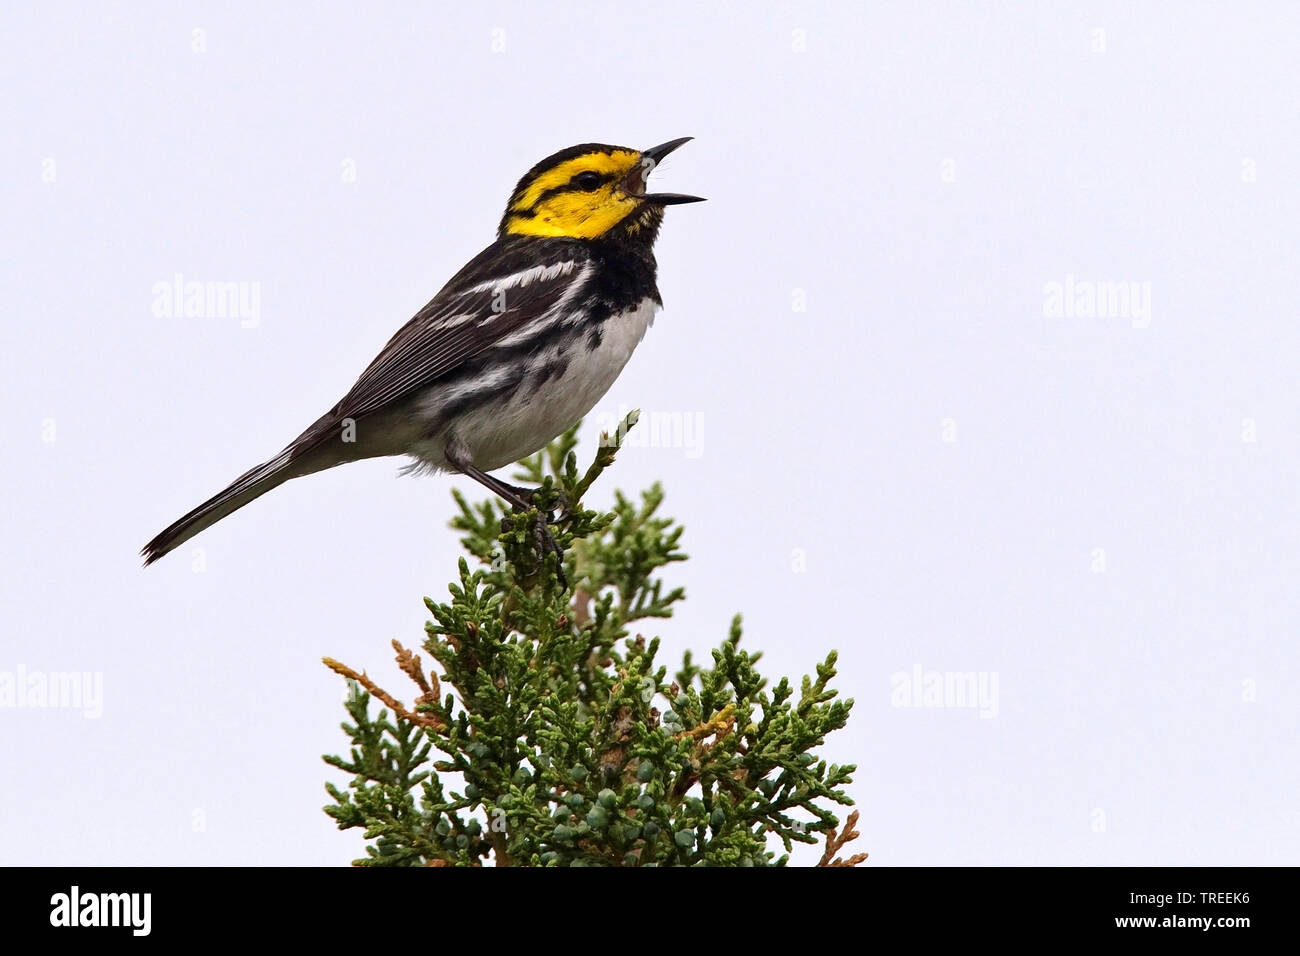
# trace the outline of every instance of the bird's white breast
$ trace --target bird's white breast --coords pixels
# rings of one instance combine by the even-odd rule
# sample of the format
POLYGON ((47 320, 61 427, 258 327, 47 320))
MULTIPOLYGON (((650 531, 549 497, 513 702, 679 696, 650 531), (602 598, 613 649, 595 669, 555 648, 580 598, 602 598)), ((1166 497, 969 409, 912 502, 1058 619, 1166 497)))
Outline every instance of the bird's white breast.
MULTIPOLYGON (((563 370, 531 389, 526 379, 518 390, 498 400, 466 412, 452 425, 457 440, 468 450, 476 467, 491 471, 534 453, 586 415, 611 387, 649 328, 660 305, 648 297, 634 308, 608 317, 601 326, 598 345, 585 335, 565 343, 563 354, 568 360, 563 370)), ((431 447, 419 456, 434 467, 446 467, 433 459, 441 456, 441 449, 431 447)), ((559 343, 536 356, 541 362, 561 357, 559 343)))

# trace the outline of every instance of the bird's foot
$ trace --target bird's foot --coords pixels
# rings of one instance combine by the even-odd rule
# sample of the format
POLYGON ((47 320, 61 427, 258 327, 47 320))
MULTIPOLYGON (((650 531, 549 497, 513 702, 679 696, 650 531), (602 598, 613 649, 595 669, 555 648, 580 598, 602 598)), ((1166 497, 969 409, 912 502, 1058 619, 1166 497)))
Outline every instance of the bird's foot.
POLYGON ((567 590, 568 586, 564 568, 564 552, 555 539, 549 528, 548 516, 538 511, 532 528, 533 540, 539 556, 539 560, 544 565, 546 555, 548 551, 553 552, 556 557, 556 575, 562 590, 567 590))
MULTIPOLYGON (((549 523, 554 524, 568 519, 573 513, 569 500, 562 488, 557 485, 553 485, 551 490, 554 497, 552 507, 545 512, 549 523)), ((541 511, 540 498, 544 489, 510 485, 509 487, 518 498, 541 511)), ((521 510, 516 504, 515 511, 521 510)))
MULTIPOLYGON (((550 514, 539 510, 535 510, 530 531, 532 545, 536 552, 539 568, 544 567, 547 554, 552 552, 556 558, 556 576, 561 588, 567 591, 568 585, 564 567, 564 552, 550 530, 550 514)), ((515 517, 507 517, 502 521, 504 533, 514 530, 518 527, 517 521, 523 513, 522 509, 515 507, 515 517)))

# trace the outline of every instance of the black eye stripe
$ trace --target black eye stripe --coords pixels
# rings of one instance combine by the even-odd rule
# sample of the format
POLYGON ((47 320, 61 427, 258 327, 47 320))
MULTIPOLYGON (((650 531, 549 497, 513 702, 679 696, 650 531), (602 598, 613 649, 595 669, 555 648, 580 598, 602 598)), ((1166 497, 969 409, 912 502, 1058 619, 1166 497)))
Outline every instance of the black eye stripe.
POLYGON ((553 196, 568 192, 579 192, 590 191, 613 180, 615 174, 594 174, 599 177, 598 181, 584 185, 576 181, 587 173, 579 173, 567 183, 547 190, 542 193, 534 204, 533 209, 553 196))

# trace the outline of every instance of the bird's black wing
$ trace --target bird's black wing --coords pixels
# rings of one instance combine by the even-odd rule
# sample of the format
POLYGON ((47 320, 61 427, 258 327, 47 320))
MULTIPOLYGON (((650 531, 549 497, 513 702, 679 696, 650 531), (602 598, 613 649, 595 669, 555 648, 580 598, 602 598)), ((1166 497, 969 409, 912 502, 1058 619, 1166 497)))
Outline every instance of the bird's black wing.
POLYGON ((480 352, 518 333, 532 338, 563 319, 578 301, 592 271, 590 256, 581 245, 567 242, 539 244, 535 239, 523 247, 498 242, 470 262, 445 288, 394 335, 332 412, 339 418, 358 418, 411 395, 432 384, 480 352))
POLYGON ((359 419, 420 392, 488 348, 506 342, 543 335, 579 307, 594 271, 591 253, 583 243, 562 239, 533 239, 526 242, 507 239, 496 242, 470 261, 437 295, 392 337, 344 397, 285 450, 296 459, 334 433, 342 419, 359 419))

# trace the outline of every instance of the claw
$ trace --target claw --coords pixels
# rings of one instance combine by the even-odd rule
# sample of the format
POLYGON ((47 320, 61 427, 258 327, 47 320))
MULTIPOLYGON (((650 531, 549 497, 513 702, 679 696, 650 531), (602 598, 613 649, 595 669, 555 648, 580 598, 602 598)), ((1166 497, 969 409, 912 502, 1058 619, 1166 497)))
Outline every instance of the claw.
MULTIPOLYGON (((556 507, 551 509, 546 512, 549 522, 553 524, 571 517, 573 513, 569 500, 562 488, 554 485, 553 489, 556 499, 556 507)), ((517 486, 510 486, 520 499, 541 510, 538 501, 541 492, 540 488, 534 489, 517 486)))
MULTIPOLYGON (((568 585, 563 563, 565 554, 549 530, 549 524, 556 521, 552 511, 543 512, 535 503, 540 490, 514 486, 496 479, 474 467, 468 460, 449 457, 461 472, 481 483, 509 504, 514 515, 520 515, 536 508, 532 532, 533 543, 543 567, 546 553, 551 550, 557 557, 556 573, 559 584, 567 591, 568 585)), ((570 513, 568 501, 562 490, 557 488, 558 499, 566 516, 570 513)), ((507 516, 502 518, 502 531, 506 532, 517 526, 515 520, 507 516)))
POLYGON ((574 513, 572 509, 572 505, 562 488, 556 488, 558 513, 557 517, 551 522, 564 521, 572 517, 574 513))
POLYGON ((533 531, 534 541, 540 560, 544 563, 545 554, 548 550, 553 552, 556 556, 556 573, 559 584, 564 591, 568 588, 567 579, 564 569, 564 552, 549 530, 547 516, 538 510, 534 524, 533 531))
MULTIPOLYGON (((547 513, 535 511, 531 531, 532 544, 537 553, 540 565, 544 566, 545 555, 550 552, 556 555, 556 577, 562 589, 567 590, 568 584, 564 568, 564 552, 550 531, 547 513)), ((502 521, 502 532, 508 532, 517 527, 516 520, 506 516, 502 521)), ((524 512, 517 505, 513 510, 516 516, 522 516, 524 512)))

